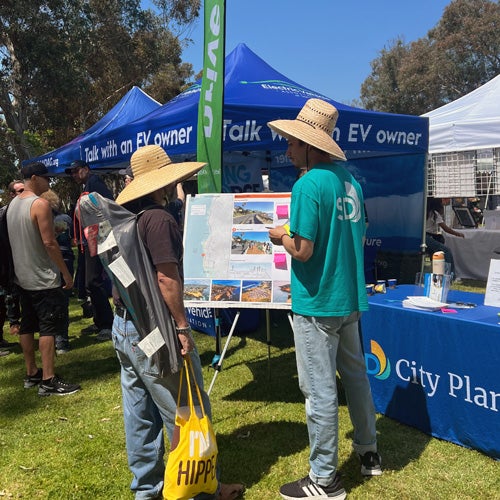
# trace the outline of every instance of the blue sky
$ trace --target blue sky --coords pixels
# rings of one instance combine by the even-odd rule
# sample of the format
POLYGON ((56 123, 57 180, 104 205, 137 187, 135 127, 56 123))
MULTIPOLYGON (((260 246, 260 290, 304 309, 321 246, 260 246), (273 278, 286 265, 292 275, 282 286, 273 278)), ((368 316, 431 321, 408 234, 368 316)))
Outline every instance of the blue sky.
MULTIPOLYGON (((380 51, 400 35, 408 43, 424 36, 437 24, 450 0, 353 0, 349 2, 334 0, 311 0, 307 1, 281 0, 226 0, 226 55, 242 42, 274 68, 294 81, 336 100, 348 104, 359 97, 361 84, 371 72, 370 62, 378 57, 380 51)), ((181 35, 193 39, 194 43, 188 46, 183 53, 183 60, 192 63, 196 73, 202 69, 203 59, 203 11, 192 29, 181 35)))

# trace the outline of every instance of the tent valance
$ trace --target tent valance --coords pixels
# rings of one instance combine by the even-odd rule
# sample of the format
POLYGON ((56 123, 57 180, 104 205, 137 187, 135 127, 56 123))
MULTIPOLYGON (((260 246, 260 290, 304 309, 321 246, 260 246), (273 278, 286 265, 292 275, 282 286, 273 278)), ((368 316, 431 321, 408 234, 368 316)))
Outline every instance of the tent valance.
POLYGON ((62 173, 70 164, 73 160, 78 159, 86 160, 86 156, 83 144, 93 137, 107 134, 112 130, 120 127, 153 111, 162 105, 138 87, 135 86, 119 100, 117 104, 96 123, 80 135, 65 145, 43 155, 24 162, 40 161, 43 162, 51 173, 62 173))

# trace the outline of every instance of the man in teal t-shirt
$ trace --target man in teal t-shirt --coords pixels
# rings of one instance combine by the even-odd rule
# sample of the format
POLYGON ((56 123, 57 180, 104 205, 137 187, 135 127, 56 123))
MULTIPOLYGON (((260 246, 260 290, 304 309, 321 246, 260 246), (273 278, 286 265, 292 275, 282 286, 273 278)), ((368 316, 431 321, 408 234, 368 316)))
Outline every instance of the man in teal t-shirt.
POLYGON ((299 384, 306 400, 306 416, 310 445, 310 471, 306 477, 282 486, 279 492, 284 499, 309 498, 346 498, 338 473, 338 399, 336 381, 336 371, 340 374, 347 398, 349 410, 354 429, 353 448, 360 458, 362 475, 373 476, 382 474, 380 455, 377 450, 374 407, 359 334, 358 322, 361 312, 368 309, 364 275, 363 242, 365 231, 365 216, 363 196, 359 183, 338 161, 345 161, 345 155, 332 137, 338 113, 333 105, 318 99, 309 99, 295 120, 278 120, 268 123, 269 127, 288 140, 287 155, 295 166, 306 171, 295 184, 292 191, 289 232, 282 226, 271 229, 269 235, 274 245, 282 245, 292 258, 291 288, 294 336, 299 384))

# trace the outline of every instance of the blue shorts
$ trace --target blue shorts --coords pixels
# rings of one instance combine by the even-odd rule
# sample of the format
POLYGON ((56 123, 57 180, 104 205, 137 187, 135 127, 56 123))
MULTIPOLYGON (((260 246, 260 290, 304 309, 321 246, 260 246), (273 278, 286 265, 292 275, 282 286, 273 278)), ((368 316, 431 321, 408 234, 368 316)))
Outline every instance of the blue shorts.
POLYGON ((32 291, 23 289, 19 287, 21 311, 20 334, 32 334, 39 332, 41 336, 54 336, 61 333, 67 325, 68 311, 67 300, 62 287, 45 290, 40 290, 32 291))

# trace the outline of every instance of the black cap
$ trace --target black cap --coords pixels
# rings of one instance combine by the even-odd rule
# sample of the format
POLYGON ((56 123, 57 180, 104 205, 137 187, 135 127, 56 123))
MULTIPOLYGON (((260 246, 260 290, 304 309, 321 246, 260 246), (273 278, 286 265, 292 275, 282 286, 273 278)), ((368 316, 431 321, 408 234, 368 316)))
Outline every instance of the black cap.
POLYGON ((131 166, 128 166, 128 167, 124 169, 120 169, 118 173, 121 175, 126 176, 130 176, 128 177, 134 178, 134 177, 131 166))
POLYGON ((21 173, 24 179, 30 179, 33 175, 43 177, 49 177, 50 175, 46 166, 41 162, 36 162, 25 165, 21 169, 21 173))
POLYGON ((71 162, 69 167, 65 169, 65 173, 70 174, 72 174, 73 169, 78 168, 85 167, 90 168, 88 164, 84 161, 78 159, 71 162))

